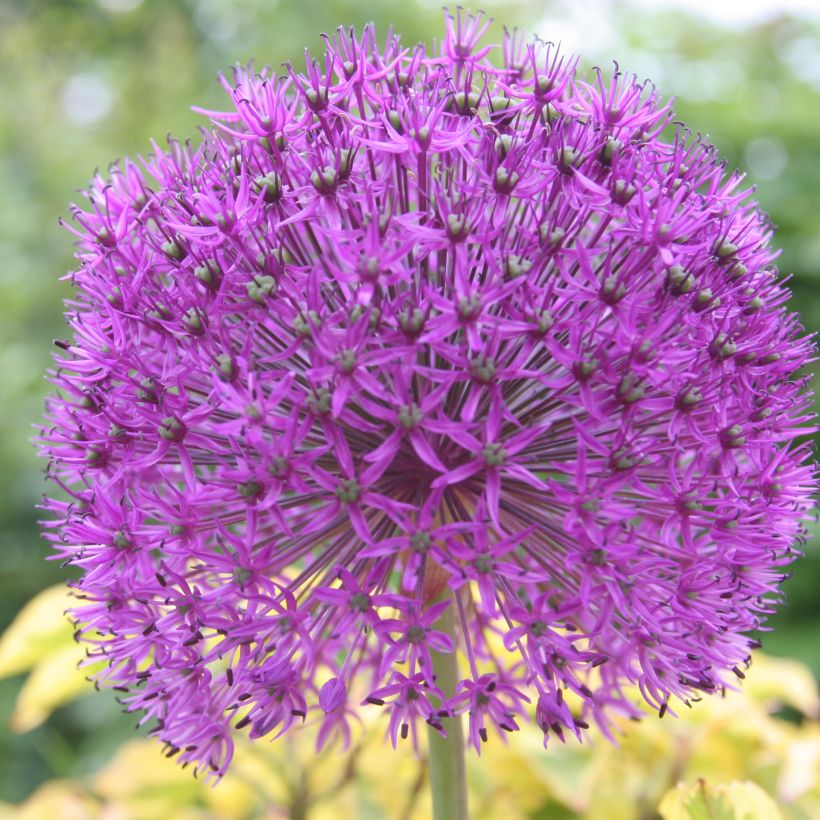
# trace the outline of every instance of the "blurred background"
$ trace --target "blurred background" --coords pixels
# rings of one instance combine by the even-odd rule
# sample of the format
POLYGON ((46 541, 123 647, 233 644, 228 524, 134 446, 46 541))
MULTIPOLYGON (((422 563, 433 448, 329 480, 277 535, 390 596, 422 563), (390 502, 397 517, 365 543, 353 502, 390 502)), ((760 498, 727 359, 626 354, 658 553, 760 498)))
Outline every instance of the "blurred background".
MULTIPOLYGON (((391 23, 407 41, 430 41, 444 31, 439 0, 187 0, 0 0, 0 489, 0 634, 33 596, 64 579, 38 535, 36 505, 44 488, 43 471, 30 442, 32 422, 40 416, 53 338, 65 336, 61 303, 70 292, 61 277, 72 267, 72 237, 56 222, 94 172, 119 157, 147 152, 150 138, 194 136, 202 121, 188 106, 220 108, 225 104, 215 75, 238 61, 277 66, 285 60, 303 61, 303 47, 319 51, 321 32, 374 20, 382 36, 391 23)), ((655 81, 665 97, 675 96, 678 117, 717 145, 730 168, 743 168, 777 227, 781 271, 793 275, 794 303, 809 330, 820 329, 820 6, 819 0, 635 0, 631 2, 534 0, 530 2, 485 1, 482 6, 495 20, 494 35, 513 25, 581 54, 586 66, 619 67, 655 81)), ((98 773, 133 736, 133 719, 122 716, 112 698, 72 684, 60 690, 59 671, 71 652, 69 629, 59 618, 63 598, 52 592, 0 648, 0 801, 20 803, 47 781, 73 779, 75 794, 105 795, 98 773), (62 652, 66 658, 45 668, 41 662, 62 652)), ((760 701, 761 715, 802 740, 804 750, 770 753, 799 756, 797 772, 818 779, 820 744, 816 737, 816 686, 807 670, 820 677, 820 549, 811 541, 786 588, 789 604, 771 623, 774 631, 763 638, 766 653, 801 663, 766 661, 761 666, 789 693, 760 701)), ((192 816, 238 816, 207 802, 182 779, 182 806, 200 806, 192 816)), ((166 809, 135 809, 128 817, 164 817, 166 809)), ((132 766, 122 762, 124 779, 146 763, 135 758, 132 766)), ((544 817, 537 806, 522 809, 522 817, 544 817)), ((563 818, 592 809, 567 806, 563 818)), ((151 746, 150 765, 160 765, 158 751, 151 746)), ((572 776, 557 769, 556 782, 572 776)), ((674 741, 667 754, 680 754, 674 741)))

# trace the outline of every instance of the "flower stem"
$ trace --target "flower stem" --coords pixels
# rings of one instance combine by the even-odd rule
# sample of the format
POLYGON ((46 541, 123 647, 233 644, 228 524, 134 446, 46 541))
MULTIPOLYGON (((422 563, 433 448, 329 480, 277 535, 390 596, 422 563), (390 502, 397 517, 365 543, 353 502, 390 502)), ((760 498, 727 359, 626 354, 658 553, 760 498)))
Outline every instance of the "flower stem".
MULTIPOLYGON (((429 767, 434 820, 468 820, 465 763, 465 747, 461 715, 441 719, 448 736, 443 737, 432 727, 428 727, 429 767)), ((440 653, 433 651, 432 663, 437 685, 448 698, 454 694, 459 679, 456 653, 440 653)), ((448 634, 456 645, 454 605, 450 605, 438 620, 434 628, 448 634)))

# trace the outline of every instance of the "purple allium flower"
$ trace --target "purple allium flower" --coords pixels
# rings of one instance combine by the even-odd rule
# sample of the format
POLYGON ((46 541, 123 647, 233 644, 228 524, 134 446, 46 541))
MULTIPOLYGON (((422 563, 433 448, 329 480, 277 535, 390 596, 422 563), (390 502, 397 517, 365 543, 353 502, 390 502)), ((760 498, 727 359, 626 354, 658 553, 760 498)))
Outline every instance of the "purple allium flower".
POLYGON ((712 148, 677 124, 652 87, 620 72, 585 83, 555 46, 505 36, 498 68, 481 40, 488 21, 458 13, 437 53, 402 46, 392 33, 380 51, 372 27, 333 35, 321 60, 279 76, 237 69, 228 113, 214 113, 199 146, 174 142, 93 182, 85 210, 76 209, 79 266, 67 315, 75 340, 63 343, 42 441, 61 500, 47 500, 47 531, 61 558, 81 569, 74 615, 91 658, 108 662, 94 679, 122 691, 126 709, 143 712, 171 753, 218 776, 230 762, 235 730, 272 738, 316 714, 321 741, 347 737, 358 706, 387 711, 391 740, 416 736, 420 720, 443 732, 441 718, 465 712, 476 750, 492 730, 511 732, 533 713, 545 737, 576 735, 593 720, 607 732, 612 713, 635 715, 634 687, 663 715, 674 697, 688 703, 738 677, 801 538, 815 480, 809 445, 810 397, 799 371, 814 354, 772 266, 771 230, 736 173, 728 176, 712 148), (461 681, 453 694, 438 688, 430 658, 462 652, 461 681), (435 624, 449 606, 456 619, 455 641, 435 624), (583 710, 573 713, 563 691, 579 695, 583 710))

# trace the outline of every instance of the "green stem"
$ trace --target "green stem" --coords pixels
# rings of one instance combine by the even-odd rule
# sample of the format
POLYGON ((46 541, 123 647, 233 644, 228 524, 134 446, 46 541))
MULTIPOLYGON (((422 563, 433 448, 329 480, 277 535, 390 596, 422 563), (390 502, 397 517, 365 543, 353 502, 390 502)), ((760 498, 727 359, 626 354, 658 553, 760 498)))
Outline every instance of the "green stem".
MULTIPOLYGON (((434 820, 468 820, 465 762, 465 747, 461 716, 441 719, 448 737, 443 737, 432 727, 428 727, 429 765, 434 820)), ((447 654, 432 652, 432 663, 437 685, 448 698, 454 694, 459 679, 456 652, 447 654)), ((449 635, 456 646, 455 629, 454 601, 433 627, 449 635)))

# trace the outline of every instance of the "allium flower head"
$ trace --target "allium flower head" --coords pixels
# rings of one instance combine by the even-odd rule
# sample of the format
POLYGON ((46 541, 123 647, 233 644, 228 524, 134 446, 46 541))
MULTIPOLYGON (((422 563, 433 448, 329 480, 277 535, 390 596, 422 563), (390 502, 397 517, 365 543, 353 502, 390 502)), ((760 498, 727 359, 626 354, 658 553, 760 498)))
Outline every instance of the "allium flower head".
POLYGON ((724 688, 742 669, 802 536, 815 476, 806 434, 810 399, 798 371, 814 354, 772 266, 771 230, 736 173, 728 176, 712 148, 677 124, 652 87, 620 72, 580 79, 575 60, 553 46, 508 35, 498 50, 481 44, 487 20, 458 13, 437 50, 403 46, 393 33, 379 49, 373 28, 335 33, 321 58, 278 75, 241 69, 225 85, 231 110, 214 114, 199 146, 174 142, 138 162, 124 161, 91 185, 86 209, 76 209, 79 264, 67 316, 74 334, 58 363, 42 441, 52 478, 67 495, 45 502, 57 554, 81 570, 74 614, 91 658, 107 661, 96 681, 120 689, 127 710, 141 711, 179 759, 220 775, 230 761, 235 731, 273 738, 316 715, 321 742, 348 737, 358 709, 385 710, 393 744, 453 714, 467 714, 469 739, 478 751, 493 731, 512 732, 533 715, 546 739, 580 734, 593 720, 606 731, 614 712, 635 715, 634 688, 660 712, 724 688), (442 692, 433 674, 433 655, 460 652, 461 679, 455 692, 442 692), (437 624, 448 607, 456 619, 454 638, 437 624))

